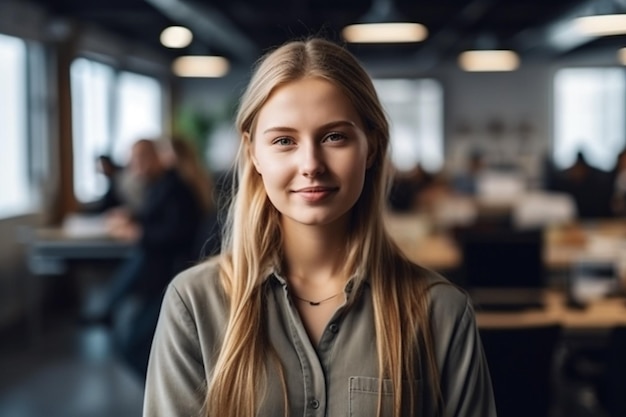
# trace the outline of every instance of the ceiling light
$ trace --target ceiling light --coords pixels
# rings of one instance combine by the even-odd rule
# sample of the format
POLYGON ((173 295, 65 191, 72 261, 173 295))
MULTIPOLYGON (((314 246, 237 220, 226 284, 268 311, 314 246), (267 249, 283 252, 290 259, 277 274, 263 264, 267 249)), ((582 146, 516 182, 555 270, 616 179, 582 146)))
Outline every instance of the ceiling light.
POLYGON ((160 37, 161 44, 166 47, 171 48, 183 48, 188 46, 191 42, 193 38, 193 34, 188 28, 180 26, 170 26, 162 31, 160 37))
POLYGON ((473 72, 487 72, 508 71, 512 71, 518 68, 519 64, 519 57, 515 52, 508 50, 471 50, 463 52, 459 55, 459 64, 463 70, 473 72))
POLYGON ((625 47, 618 49, 618 58, 620 62, 622 65, 626 65, 626 47, 625 47))
POLYGON ((354 43, 393 43, 418 42, 422 41, 426 38, 428 33, 426 27, 418 23, 398 22, 395 23, 371 23, 355 24, 347 26, 343 29, 342 34, 346 41, 354 43))
POLYGON ((371 8, 357 23, 346 26, 342 31, 342 35, 347 42, 356 43, 400 43, 419 42, 424 40, 428 35, 428 31, 424 25, 417 23, 407 22, 394 8, 391 0, 374 0, 371 8))
POLYGON ((229 63, 226 58, 218 56, 181 56, 174 60, 172 67, 174 74, 181 77, 217 78, 226 75, 229 69, 229 63))
POLYGON ((626 34, 626 14, 605 14, 603 15, 596 15, 579 17, 574 20, 574 25, 579 32, 586 35, 597 36, 605 36, 626 34))

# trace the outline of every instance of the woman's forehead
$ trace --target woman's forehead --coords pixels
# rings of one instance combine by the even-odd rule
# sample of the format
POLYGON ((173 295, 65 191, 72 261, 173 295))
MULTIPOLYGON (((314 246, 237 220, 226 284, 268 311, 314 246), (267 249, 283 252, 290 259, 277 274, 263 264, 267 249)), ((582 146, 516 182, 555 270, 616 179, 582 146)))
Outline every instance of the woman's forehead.
POLYGON ((257 117, 255 130, 257 134, 276 126, 296 128, 300 126, 320 124, 325 124, 332 120, 344 120, 352 122, 356 127, 362 127, 361 118, 352 102, 346 95, 343 90, 331 82, 318 78, 305 78, 284 84, 274 90, 259 111, 257 117))

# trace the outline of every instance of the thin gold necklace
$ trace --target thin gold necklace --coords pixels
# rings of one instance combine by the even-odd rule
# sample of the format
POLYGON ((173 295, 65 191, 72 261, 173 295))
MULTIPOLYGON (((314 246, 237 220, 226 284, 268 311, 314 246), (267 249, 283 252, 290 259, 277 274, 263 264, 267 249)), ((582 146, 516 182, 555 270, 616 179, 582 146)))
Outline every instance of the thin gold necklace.
POLYGON ((297 299, 301 301, 307 302, 309 305, 313 306, 317 306, 338 296, 343 293, 343 291, 329 297, 316 302, 316 301, 309 300, 304 298, 302 298, 292 293, 292 296, 297 299))

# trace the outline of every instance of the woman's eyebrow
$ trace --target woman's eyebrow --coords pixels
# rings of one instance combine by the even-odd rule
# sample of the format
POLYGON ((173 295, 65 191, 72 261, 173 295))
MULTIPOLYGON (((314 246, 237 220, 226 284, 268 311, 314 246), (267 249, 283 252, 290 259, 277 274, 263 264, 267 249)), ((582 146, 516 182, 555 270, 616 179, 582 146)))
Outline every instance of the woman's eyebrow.
POLYGON ((275 126, 277 127, 271 127, 263 131, 262 134, 265 134, 273 132, 295 132, 298 130, 297 129, 289 127, 279 126, 275 126))
MULTIPOLYGON (((322 130, 330 128, 345 126, 354 128, 357 125, 353 122, 348 120, 339 120, 337 121, 333 121, 325 124, 319 127, 318 130, 322 130)), ((292 127, 282 126, 276 126, 265 129, 261 134, 265 134, 273 132, 295 132, 298 130, 292 127)))

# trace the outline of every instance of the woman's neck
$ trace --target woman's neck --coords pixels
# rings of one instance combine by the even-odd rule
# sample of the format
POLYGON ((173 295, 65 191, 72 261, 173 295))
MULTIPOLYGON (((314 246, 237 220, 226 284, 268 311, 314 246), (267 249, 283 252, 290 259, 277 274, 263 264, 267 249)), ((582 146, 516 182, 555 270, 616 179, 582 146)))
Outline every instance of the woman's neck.
POLYGON ((335 224, 323 226, 310 226, 292 223, 283 227, 283 244, 285 257, 284 261, 288 280, 298 286, 312 287, 325 286, 332 281, 339 280, 343 282, 347 279, 345 270, 347 227, 342 227, 335 224))

